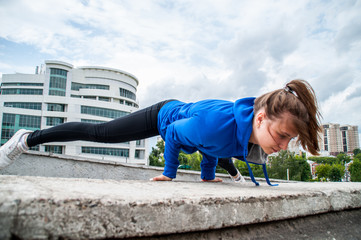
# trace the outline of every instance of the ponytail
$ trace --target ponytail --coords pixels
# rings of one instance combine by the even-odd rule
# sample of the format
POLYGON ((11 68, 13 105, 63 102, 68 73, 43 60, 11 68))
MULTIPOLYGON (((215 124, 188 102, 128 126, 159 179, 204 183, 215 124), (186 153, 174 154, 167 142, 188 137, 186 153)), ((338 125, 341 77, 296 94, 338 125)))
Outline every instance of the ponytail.
POLYGON ((276 90, 265 94, 257 98, 256 97, 254 108, 255 113, 264 108, 268 118, 273 119, 279 118, 283 113, 288 112, 294 117, 293 120, 294 125, 298 131, 298 141, 304 149, 309 151, 311 154, 318 155, 319 148, 318 135, 321 131, 321 126, 320 121, 321 115, 318 109, 318 105, 314 90, 307 81, 301 80, 293 80, 286 84, 285 88, 276 90))

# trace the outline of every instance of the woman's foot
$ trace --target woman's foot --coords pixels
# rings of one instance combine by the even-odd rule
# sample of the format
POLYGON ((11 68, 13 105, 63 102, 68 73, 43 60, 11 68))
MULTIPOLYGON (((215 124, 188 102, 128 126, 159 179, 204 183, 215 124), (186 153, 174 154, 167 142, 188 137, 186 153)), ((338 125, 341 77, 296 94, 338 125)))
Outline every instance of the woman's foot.
POLYGON ((238 170, 237 168, 237 175, 235 176, 230 175, 231 179, 236 183, 239 183, 246 182, 246 181, 243 176, 242 176, 238 170))
POLYGON ((154 177, 149 180, 151 181, 172 181, 172 178, 167 177, 163 175, 159 175, 159 176, 154 177))
POLYGON ((26 152, 29 148, 26 144, 25 139, 32 131, 21 129, 14 134, 12 138, 7 141, 0 149, 0 169, 4 168, 9 165, 19 157, 22 153, 26 152))

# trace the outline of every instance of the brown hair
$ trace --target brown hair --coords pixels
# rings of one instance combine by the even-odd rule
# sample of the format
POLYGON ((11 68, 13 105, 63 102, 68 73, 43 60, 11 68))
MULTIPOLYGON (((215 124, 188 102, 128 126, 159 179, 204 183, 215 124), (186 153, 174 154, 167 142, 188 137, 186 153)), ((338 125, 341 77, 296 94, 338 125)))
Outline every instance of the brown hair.
POLYGON ((262 108, 264 108, 268 118, 273 119, 281 118, 280 115, 287 112, 294 116, 293 121, 294 125, 297 130, 299 135, 297 140, 305 150, 308 150, 311 154, 318 155, 319 148, 318 139, 318 133, 321 132, 321 125, 319 121, 321 117, 318 107, 317 101, 314 90, 308 82, 304 80, 293 80, 287 83, 285 88, 276 90, 265 94, 255 99, 254 112, 257 113, 262 108))

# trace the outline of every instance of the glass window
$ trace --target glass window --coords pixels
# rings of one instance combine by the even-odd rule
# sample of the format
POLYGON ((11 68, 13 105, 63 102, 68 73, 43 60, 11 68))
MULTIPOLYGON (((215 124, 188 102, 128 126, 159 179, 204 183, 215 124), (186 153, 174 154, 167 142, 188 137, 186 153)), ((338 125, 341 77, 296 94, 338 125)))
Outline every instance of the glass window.
POLYGON ((136 100, 136 95, 132 92, 128 90, 121 88, 120 89, 120 96, 132 99, 132 100, 136 100))
POLYGON ((105 123, 106 121, 95 120, 87 119, 81 119, 81 122, 94 123, 96 124, 101 123, 105 123))
POLYGON ((45 145, 45 152, 47 152, 59 154, 63 154, 63 150, 64 146, 60 146, 54 145, 56 146, 50 145, 45 145))
POLYGON ((121 117, 129 114, 128 112, 124 112, 124 111, 108 109, 95 107, 85 106, 81 106, 81 113, 83 114, 87 114, 97 116, 112 118, 114 119, 115 118, 121 117))
POLYGON ((5 102, 4 104, 4 108, 5 107, 19 108, 28 109, 41 110, 42 106, 42 103, 26 102, 5 102))
POLYGON ((82 153, 94 154, 103 155, 120 156, 125 157, 129 157, 129 149, 113 148, 92 147, 82 147, 82 153))
POLYGON ((135 150, 135 158, 140 159, 144 159, 145 152, 143 151, 145 150, 135 150))
POLYGON ((39 116, 21 115, 19 115, 19 127, 30 128, 40 128, 41 126, 41 117, 39 116))
POLYGON ((1 86, 43 86, 43 83, 25 83, 19 82, 15 82, 13 83, 2 83, 1 86))
POLYGON ((137 140, 136 142, 136 146, 140 147, 144 147, 144 140, 137 140))
POLYGON ((65 104, 60 104, 48 103, 47 106, 47 110, 50 111, 65 112, 65 104))
POLYGON ((53 75, 58 75, 66 77, 67 75, 67 71, 62 69, 52 68, 50 68, 50 74, 53 75))
POLYGON ((98 99, 101 101, 103 101, 110 102, 110 98, 108 97, 100 97, 100 95, 98 99))
POLYGON ((109 90, 109 85, 93 84, 84 84, 80 83, 72 82, 71 86, 71 90, 78 91, 80 90, 78 89, 96 89, 109 90))
POLYGON ((14 114, 3 113, 3 118, 2 122, 3 120, 2 125, 4 127, 11 127, 15 126, 15 119, 16 115, 14 114))
POLYGON ((14 129, 8 129, 2 128, 1 135, 1 139, 3 140, 7 140, 9 139, 14 135, 15 131, 14 129))
POLYGON ((84 99, 87 99, 96 100, 96 96, 83 96, 84 99))
POLYGON ((43 94, 43 90, 41 89, 2 89, 1 92, 2 95, 41 95, 43 94))
POLYGON ((62 69, 51 68, 50 71, 49 91, 49 95, 60 96, 65 96, 66 94, 67 73, 67 71, 62 69))
POLYGON ((56 126, 60 124, 64 123, 64 118, 58 117, 47 117, 46 120, 46 125, 49 126, 56 126))

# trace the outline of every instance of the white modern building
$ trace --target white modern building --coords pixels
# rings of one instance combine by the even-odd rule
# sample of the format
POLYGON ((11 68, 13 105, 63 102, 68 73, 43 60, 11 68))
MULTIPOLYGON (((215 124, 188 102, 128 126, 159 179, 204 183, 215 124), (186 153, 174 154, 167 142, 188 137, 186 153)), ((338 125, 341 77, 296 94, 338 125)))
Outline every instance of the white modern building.
MULTIPOLYGON (((94 123, 102 123, 128 114, 135 111, 139 108, 136 96, 137 87, 139 83, 137 78, 131 74, 118 69, 90 66, 76 68, 68 63, 57 61, 45 61, 45 65, 36 68, 35 74, 3 74, 1 85, 0 106, 1 144, 5 143, 17 130, 23 128, 31 130, 43 129, 67 122, 80 121, 94 123)), ((33 150, 88 157, 137 164, 148 164, 148 140, 135 141, 113 144, 109 144, 80 141, 64 143, 49 143, 35 147, 33 150)))

